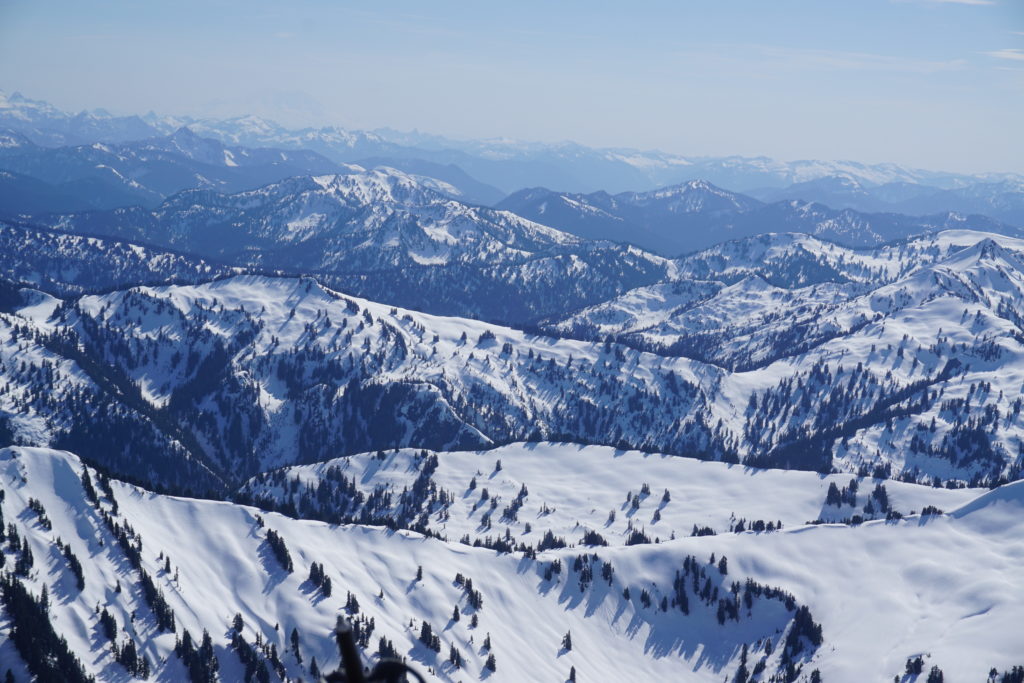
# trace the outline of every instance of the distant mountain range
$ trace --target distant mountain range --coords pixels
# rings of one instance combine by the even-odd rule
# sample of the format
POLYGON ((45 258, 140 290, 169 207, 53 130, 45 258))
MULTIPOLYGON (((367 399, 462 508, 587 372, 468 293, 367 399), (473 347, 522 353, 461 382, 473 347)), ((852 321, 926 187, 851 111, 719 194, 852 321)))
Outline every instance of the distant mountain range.
MULTIPOLYGON (((479 182, 508 194, 525 187, 546 187, 574 193, 644 191, 699 178, 741 192, 767 188, 775 189, 840 174, 870 186, 898 183, 925 185, 939 189, 954 189, 983 182, 1024 181, 1020 174, 1000 173, 976 175, 929 171, 892 164, 866 164, 850 161, 831 162, 808 160, 785 162, 762 157, 695 157, 631 149, 596 149, 568 142, 551 144, 503 140, 460 141, 433 135, 386 130, 352 131, 334 126, 293 130, 253 115, 226 119, 202 119, 148 114, 144 116, 115 116, 101 110, 74 114, 64 112, 46 103, 0 92, 0 127, 15 131, 37 144, 50 147, 108 142, 123 142, 167 135, 186 125, 199 136, 215 139, 229 146, 263 147, 312 150, 338 163, 361 163, 367 159, 381 159, 399 168, 398 160, 414 160, 443 169, 453 165, 479 182)), ((485 203, 486 193, 465 199, 485 203)))
MULTIPOLYGON (((0 133, 0 214, 15 215, 106 209, 129 206, 155 207, 168 197, 183 190, 198 188, 227 192, 250 190, 294 176, 363 172, 362 166, 338 163, 310 150, 261 147, 228 146, 217 140, 201 137, 185 126, 168 135, 121 143, 94 143, 64 147, 44 147, 11 130, 0 133)), ((365 159, 373 167, 392 164, 408 169, 413 176, 441 193, 475 203, 490 203, 504 194, 473 179, 456 167, 443 167, 414 160, 365 159)))
MULTIPOLYGON (((783 162, 735 157, 700 159, 631 150, 598 150, 568 143, 555 145, 506 141, 459 141, 417 133, 347 131, 336 127, 295 130, 252 116, 220 120, 154 115, 119 117, 99 110, 71 115, 45 103, 0 93, 0 215, 19 219, 46 214, 70 214, 135 206, 152 211, 177 193, 197 189, 232 194, 277 184, 296 176, 360 174, 366 169, 398 169, 422 187, 470 206, 493 206, 586 239, 630 243, 667 257, 766 232, 803 232, 851 246, 865 246, 944 229, 973 229, 1013 236, 1024 226, 1024 177, 1008 174, 969 175, 929 172, 889 164, 869 165, 852 162, 783 162), (594 193, 564 190, 599 187, 594 193), (626 187, 658 189, 614 191, 626 187)), ((143 219, 128 237, 179 249, 163 237, 137 232, 152 221, 143 219)), ((99 234, 126 236, 119 228, 96 226, 104 218, 94 215, 83 219, 99 234)), ((188 195, 202 205, 213 195, 188 195)), ((165 220, 173 219, 172 201, 165 220)))
POLYGON ((1020 229, 980 215, 965 216, 953 212, 917 217, 893 213, 865 213, 850 209, 832 209, 822 204, 799 200, 781 200, 765 203, 752 197, 724 190, 704 181, 691 181, 680 185, 643 193, 627 192, 613 195, 603 192, 584 194, 559 193, 542 188, 522 190, 502 200, 497 206, 533 220, 591 239, 624 240, 661 254, 674 255, 708 247, 725 240, 746 238, 766 232, 802 232, 850 246, 868 246, 937 230, 967 228, 1016 236, 1024 234, 1020 229))
MULTIPOLYGON (((197 188, 176 193, 152 209, 133 207, 35 216, 34 223, 67 233, 146 245, 158 252, 186 254, 219 268, 257 269, 262 272, 314 274, 326 284, 357 295, 440 314, 527 325, 611 299, 633 289, 675 278, 678 263, 658 254, 690 253, 730 239, 750 239, 767 231, 808 234, 846 246, 872 246, 918 234, 966 228, 1019 237, 1022 231, 983 217, 963 217, 953 214, 921 219, 891 214, 866 214, 797 202, 767 204, 699 182, 654 192, 572 197, 535 190, 514 196, 531 200, 508 211, 465 204, 426 185, 418 178, 389 168, 342 174, 293 177, 252 190, 230 193, 197 188)), ((198 264, 185 267, 183 273, 202 271, 198 264)))
POLYGON ((292 176, 336 172, 343 170, 339 165, 314 152, 302 150, 254 149, 226 146, 214 140, 201 138, 184 127, 171 135, 118 144, 96 142, 86 145, 49 148, 21 139, 0 148, 0 166, 7 174, 0 182, 0 189, 6 191, 0 208, 9 214, 111 208, 134 205, 153 207, 170 195, 186 189, 201 187, 233 192, 250 189, 292 176), (26 196, 23 189, 31 184, 37 188, 35 192, 26 196))
POLYGON ((947 189, 906 182, 890 182, 880 185, 870 185, 848 175, 832 175, 794 184, 784 188, 761 189, 750 191, 751 195, 768 202, 786 199, 799 199, 824 204, 834 208, 848 208, 866 212, 880 212, 922 215, 950 211, 966 214, 983 214, 1015 226, 1024 226, 1024 182, 1013 178, 989 182, 983 182, 947 189))
POLYGON ((39 224, 80 235, 147 244, 162 250, 189 253, 208 262, 278 272, 315 274, 333 286, 359 295, 438 313, 505 321, 529 322, 576 307, 582 307, 665 277, 672 267, 667 259, 625 244, 587 240, 504 211, 461 203, 396 170, 379 170, 339 175, 301 176, 233 195, 198 189, 178 192, 153 210, 136 207, 35 217, 39 224))

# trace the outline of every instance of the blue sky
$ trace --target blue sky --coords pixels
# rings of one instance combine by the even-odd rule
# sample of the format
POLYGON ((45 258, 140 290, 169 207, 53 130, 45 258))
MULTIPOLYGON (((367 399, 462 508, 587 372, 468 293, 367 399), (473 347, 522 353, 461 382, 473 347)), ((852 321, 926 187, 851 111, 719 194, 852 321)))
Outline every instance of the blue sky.
POLYGON ((476 2, 202 1, 157 2, 0 0, 0 87, 72 109, 104 107, 116 113, 156 112, 219 116, 255 113, 292 125, 335 124, 353 128, 413 128, 455 137, 508 137, 545 141, 573 140, 588 145, 651 148, 692 155, 767 155, 785 159, 814 158, 889 161, 959 171, 1024 171, 1024 0, 771 0, 677 0, 673 2, 476 2))

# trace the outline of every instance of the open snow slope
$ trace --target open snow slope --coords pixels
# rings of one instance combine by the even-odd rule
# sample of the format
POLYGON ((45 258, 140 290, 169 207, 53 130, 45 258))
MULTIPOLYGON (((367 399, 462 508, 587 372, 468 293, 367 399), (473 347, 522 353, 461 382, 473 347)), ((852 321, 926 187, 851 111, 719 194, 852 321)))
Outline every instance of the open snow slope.
MULTIPOLYGON (((711 631, 714 613, 694 605, 689 616, 647 609, 618 597, 623 587, 632 586, 637 595, 655 579, 665 587, 684 557, 677 551, 659 572, 634 577, 631 567, 615 585, 579 591, 564 553, 562 574, 547 582, 540 573, 547 563, 426 539, 414 534, 367 527, 336 527, 269 514, 262 516, 267 529, 274 529, 285 538, 296 572, 287 575, 269 550, 255 509, 228 504, 165 497, 113 483, 120 516, 142 538, 142 564, 162 590, 177 619, 179 635, 186 629, 196 638, 205 627, 214 636, 223 680, 238 680, 240 666, 225 649, 225 634, 236 611, 243 616, 247 640, 260 633, 267 642, 276 643, 290 676, 309 676, 293 655, 284 655, 292 628, 298 628, 306 667, 314 655, 325 668, 338 665, 329 633, 351 590, 357 597, 363 613, 375 619, 374 642, 383 634, 422 669, 432 668, 439 680, 563 680, 573 664, 588 678, 659 679, 688 675, 694 680, 714 680, 736 657, 740 643, 764 637, 778 638, 791 616, 776 600, 755 601, 752 618, 711 631), (452 644, 460 648, 468 665, 456 672, 416 640, 423 617, 432 623, 447 649, 452 644), (334 582, 333 596, 326 597, 306 580, 310 562, 323 562, 334 582), (458 572, 472 579, 484 602, 478 611, 468 607, 461 588, 452 582, 458 572), (481 675, 483 638, 489 633, 497 661, 497 672, 481 675), (572 630, 573 652, 559 654, 562 635, 572 630), (467 614, 457 623, 446 619, 457 603, 467 614), (162 553, 169 555, 173 573, 163 573, 162 553), (475 612, 480 620, 476 629, 468 623, 475 612), (417 566, 423 566, 423 580, 416 581, 417 566)), ((32 449, 10 449, 0 457, 0 473, 5 491, 4 514, 28 537, 37 560, 27 582, 38 592, 44 582, 50 586, 52 622, 90 669, 107 679, 117 677, 117 668, 98 634, 95 604, 107 605, 153 665, 159 679, 178 679, 183 673, 171 652, 175 635, 157 631, 140 596, 129 565, 81 487, 78 460, 64 453, 32 449), (86 564, 85 588, 78 593, 51 543, 59 535, 86 564), (26 508, 32 496, 41 502, 54 528, 46 531, 26 508)))
MULTIPOLYGON (((739 520, 782 522, 784 528, 802 526, 813 520, 839 520, 861 515, 875 485, 884 485, 891 508, 907 516, 930 505, 948 511, 974 499, 986 490, 933 488, 900 482, 859 478, 859 504, 826 505, 826 496, 830 483, 841 489, 850 483, 850 474, 821 475, 802 471, 769 470, 605 447, 543 442, 510 444, 490 450, 434 453, 438 464, 429 477, 438 490, 452 494, 449 504, 441 500, 416 508, 417 515, 427 511, 427 528, 454 541, 467 535, 474 540, 503 534, 509 528, 515 541, 536 544, 547 531, 580 546, 585 531, 597 531, 609 545, 624 545, 634 529, 643 530, 651 539, 690 536, 694 526, 727 533, 739 520), (525 487, 527 492, 515 516, 502 514, 525 487)), ((392 493, 394 503, 383 514, 399 519, 402 515, 400 492, 412 487, 427 465, 422 451, 403 449, 393 452, 362 454, 311 465, 296 466, 257 476, 240 489, 253 499, 273 503, 291 502, 300 516, 316 518, 319 512, 342 512, 332 499, 323 511, 315 488, 321 484, 328 488, 341 474, 368 498, 376 489, 392 493)), ((884 509, 871 513, 886 517, 884 509)))
MULTIPOLYGON (((1002 671, 1019 662, 1024 642, 1017 626, 1024 612, 1023 486, 1015 483, 968 500, 973 493, 892 487, 897 504, 967 501, 950 514, 860 525, 789 526, 781 532, 724 534, 641 545, 589 549, 601 555, 584 590, 573 562, 580 549, 548 550, 535 560, 379 528, 296 520, 234 504, 165 497, 112 481, 117 523, 129 523, 141 541, 141 562, 175 613, 178 636, 187 629, 197 641, 204 627, 212 637, 223 680, 237 680, 242 666, 228 648, 233 614, 241 613, 245 640, 275 643, 288 676, 306 676, 313 655, 324 670, 338 664, 328 633, 350 590, 356 595, 362 614, 375 620, 370 651, 381 635, 393 640, 398 652, 438 680, 564 680, 574 665, 579 680, 721 680, 733 677, 744 642, 748 645, 750 667, 765 657, 769 673, 777 664, 793 617, 782 601, 761 597, 722 626, 692 591, 689 614, 658 607, 662 596, 672 597, 672 579, 691 554, 724 596, 730 582, 748 578, 790 591, 822 627, 824 642, 818 649, 804 647, 803 681, 816 667, 828 682, 891 680, 910 656, 925 654, 927 666, 940 665, 950 681, 981 681, 993 665, 1002 671), (285 573, 265 540, 269 528, 284 538, 296 571, 285 573), (322 562, 335 587, 329 598, 306 579, 311 562, 322 562), (484 600, 475 613, 454 579, 458 572, 471 579, 484 600), (443 643, 440 656, 417 641, 424 617, 443 643), (482 641, 489 632, 498 670, 485 671, 482 641), (458 647, 466 663, 459 671, 444 662, 451 645, 458 647), (303 664, 290 652, 289 633, 298 628, 303 664), (728 557, 727 577, 708 563, 709 554, 728 557), (562 571, 546 581, 544 571, 557 558, 562 571), (599 575, 604 561, 613 566, 610 586, 599 575), (560 648, 565 631, 572 632, 572 651, 560 648), (447 619, 456 603, 464 613, 458 622, 447 619), (765 638, 773 640, 773 654, 765 654, 765 638), (651 597, 651 607, 639 598, 643 590, 651 597), (169 556, 171 573, 162 571, 169 556)), ((184 672, 172 651, 175 635, 159 632, 138 591, 136 574, 99 514, 114 508, 106 495, 90 504, 80 479, 82 468, 76 457, 64 452, 21 448, 0 451, 4 519, 28 540, 36 560, 24 581, 34 594, 49 587, 51 619, 89 670, 107 680, 124 678, 97 626, 96 603, 105 604, 117 619, 119 643, 131 636, 150 661, 158 680, 179 680, 184 672), (52 540, 59 536, 85 564, 84 588, 79 592, 52 540), (42 504, 52 529, 46 529, 29 506, 30 497, 42 504)), ((657 457, 623 454, 606 465, 611 474, 580 470, 577 489, 585 489, 593 479, 618 478, 617 465, 627 463, 623 480, 640 475, 681 492, 668 505, 684 500, 688 482, 755 491, 777 513, 801 508, 775 492, 783 473, 748 473, 715 465, 679 468, 673 475, 657 457)), ((721 520, 737 494, 706 502, 721 520)), ((588 451, 571 446, 546 446, 551 459, 588 451)), ((503 473, 518 470, 517 454, 504 457, 503 473)), ((0 656, 11 666, 11 643, 2 642, 0 656)), ((453 454, 455 459, 490 455, 453 454)))

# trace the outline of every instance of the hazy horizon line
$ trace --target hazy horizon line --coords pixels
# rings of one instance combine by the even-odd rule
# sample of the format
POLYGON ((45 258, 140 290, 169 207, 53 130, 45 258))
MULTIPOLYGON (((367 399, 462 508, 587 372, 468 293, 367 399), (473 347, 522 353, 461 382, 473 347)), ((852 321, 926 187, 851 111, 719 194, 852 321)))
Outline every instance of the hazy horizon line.
POLYGON ((326 122, 304 125, 283 123, 277 118, 250 111, 228 115, 213 115, 157 112, 153 107, 144 113, 118 108, 80 106, 71 108, 56 104, 50 99, 26 94, 20 89, 0 88, 0 94, 8 98, 17 96, 27 101, 48 105, 71 117, 83 114, 104 114, 112 118, 127 118, 136 117, 143 120, 148 116, 164 119, 189 119, 173 132, 185 127, 193 132, 189 125, 205 121, 227 122, 238 119, 253 118, 272 124, 287 132, 334 129, 350 133, 371 133, 379 136, 379 130, 405 135, 418 135, 455 143, 507 143, 550 148, 562 146, 574 146, 594 151, 615 152, 635 152, 701 160, 737 158, 747 160, 763 159, 788 164, 815 162, 860 164, 867 167, 894 166, 907 170, 970 176, 1011 175, 1024 177, 1024 170, 951 171, 947 169, 889 160, 873 161, 852 158, 830 157, 794 157, 784 158, 767 154, 751 153, 691 154, 669 151, 664 148, 621 145, 591 145, 568 138, 541 140, 502 135, 483 137, 461 137, 422 129, 416 126, 407 130, 385 125, 372 128, 350 127, 342 123, 326 122))

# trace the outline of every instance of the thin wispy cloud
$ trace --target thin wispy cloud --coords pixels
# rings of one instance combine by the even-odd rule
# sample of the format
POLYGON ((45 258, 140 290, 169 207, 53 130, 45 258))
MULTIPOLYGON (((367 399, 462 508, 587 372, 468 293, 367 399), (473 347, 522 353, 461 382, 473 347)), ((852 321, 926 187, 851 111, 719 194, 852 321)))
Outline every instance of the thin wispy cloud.
POLYGON ((1024 49, 1012 48, 998 50, 985 52, 984 54, 994 58, 1017 61, 1024 61, 1024 49))
POLYGON ((917 1, 934 4, 956 4, 982 6, 997 4, 992 0, 919 0, 917 1))
POLYGON ((914 73, 933 73, 960 70, 967 64, 963 59, 941 60, 925 60, 898 56, 870 53, 833 50, 787 48, 768 46, 763 46, 758 49, 763 56, 789 61, 802 66, 812 66, 831 69, 852 70, 865 70, 914 73))

